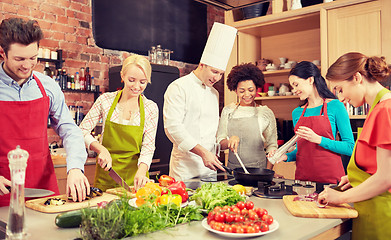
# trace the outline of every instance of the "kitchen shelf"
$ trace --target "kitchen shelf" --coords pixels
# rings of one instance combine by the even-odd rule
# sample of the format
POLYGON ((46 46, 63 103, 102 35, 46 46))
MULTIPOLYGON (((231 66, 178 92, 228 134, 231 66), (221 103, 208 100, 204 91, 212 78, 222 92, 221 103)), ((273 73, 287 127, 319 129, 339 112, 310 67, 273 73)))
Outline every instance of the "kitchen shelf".
POLYGON ((255 100, 282 100, 297 99, 300 97, 296 95, 292 95, 290 96, 279 96, 263 97, 255 97, 255 100))
POLYGON ((63 64, 66 61, 62 59, 62 50, 60 49, 58 49, 57 52, 58 59, 39 58, 38 57, 38 61, 45 62, 50 62, 55 64, 56 68, 57 69, 61 69, 63 64))
POLYGON ((367 116, 368 115, 349 115, 349 118, 352 119, 361 119, 365 120, 367 116))
POLYGON ((289 74, 289 73, 291 69, 283 69, 279 70, 273 70, 265 71, 263 72, 264 76, 278 75, 282 75, 289 74))

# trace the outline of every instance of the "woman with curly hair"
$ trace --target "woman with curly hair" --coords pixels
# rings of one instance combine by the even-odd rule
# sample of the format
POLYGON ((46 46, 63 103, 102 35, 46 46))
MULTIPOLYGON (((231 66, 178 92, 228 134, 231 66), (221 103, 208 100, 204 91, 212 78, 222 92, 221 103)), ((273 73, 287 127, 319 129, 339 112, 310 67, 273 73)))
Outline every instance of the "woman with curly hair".
POLYGON ((339 101, 348 102, 355 107, 368 103, 371 107, 362 129, 359 133, 355 147, 347 169, 347 176, 342 177, 340 184, 342 192, 338 192, 330 188, 326 188, 319 196, 318 201, 335 204, 348 203, 354 203, 354 207, 359 212, 358 218, 353 219, 352 234, 352 239, 391 239, 391 180, 390 176, 391 168, 391 136, 389 130, 391 126, 391 92, 378 83, 390 76, 391 70, 382 57, 368 57, 358 52, 350 52, 340 57, 328 70, 326 77, 330 82, 331 88, 338 93, 339 101))
POLYGON ((266 155, 275 152, 277 148, 277 135, 276 120, 273 112, 266 106, 260 106, 255 101, 258 87, 263 87, 265 82, 263 73, 254 64, 246 63, 234 67, 229 74, 227 80, 227 85, 230 91, 234 91, 237 95, 239 102, 225 106, 222 111, 217 134, 217 140, 220 144, 222 150, 229 148, 230 150, 228 161, 228 167, 233 168, 240 168, 241 166, 233 153, 238 153, 246 167, 257 168, 266 168, 271 169, 272 165, 267 159, 266 155))

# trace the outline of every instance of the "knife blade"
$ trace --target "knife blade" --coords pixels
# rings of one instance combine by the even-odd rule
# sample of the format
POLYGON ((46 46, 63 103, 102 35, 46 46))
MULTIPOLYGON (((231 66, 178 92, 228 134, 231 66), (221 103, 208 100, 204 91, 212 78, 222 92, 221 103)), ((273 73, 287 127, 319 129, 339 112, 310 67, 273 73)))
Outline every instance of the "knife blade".
MULTIPOLYGON (((45 189, 27 188, 26 188, 24 188, 24 195, 25 197, 34 198, 44 197, 55 194, 53 193, 55 192, 45 189)), ((6 187, 11 193, 11 188, 10 186, 6 186, 6 187)))
POLYGON ((131 192, 132 192, 132 188, 130 187, 129 186, 118 174, 114 169, 110 168, 109 170, 109 174, 113 180, 119 184, 119 185, 123 187, 127 190, 131 192))

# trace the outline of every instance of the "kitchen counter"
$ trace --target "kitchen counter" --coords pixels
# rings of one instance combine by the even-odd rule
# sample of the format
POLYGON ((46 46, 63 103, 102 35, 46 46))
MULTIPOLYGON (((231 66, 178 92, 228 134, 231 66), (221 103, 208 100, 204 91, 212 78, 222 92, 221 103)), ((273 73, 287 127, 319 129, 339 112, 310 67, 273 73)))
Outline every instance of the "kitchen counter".
MULTIPOLYGON (((351 221, 347 219, 332 219, 306 218, 294 217, 286 208, 283 203, 282 199, 264 199, 253 196, 248 199, 253 201, 256 207, 261 207, 267 209, 270 214, 277 220, 280 226, 275 232, 260 237, 258 238, 264 240, 281 239, 334 239, 343 234, 351 229, 351 221)), ((50 214, 42 213, 26 208, 26 222, 29 234, 31 235, 30 239, 39 239, 43 240, 48 239, 74 239, 80 237, 79 228, 67 229, 61 229, 55 226, 54 220, 57 214, 50 214)), ((179 239, 193 240, 198 239, 224 239, 224 238, 203 228, 200 221, 190 223, 177 226, 173 228, 144 235, 137 236, 131 239, 141 239, 160 240, 163 238, 172 240, 179 239)), ((8 221, 8 207, 2 207, 0 210, 0 220, 4 221, 8 221)))

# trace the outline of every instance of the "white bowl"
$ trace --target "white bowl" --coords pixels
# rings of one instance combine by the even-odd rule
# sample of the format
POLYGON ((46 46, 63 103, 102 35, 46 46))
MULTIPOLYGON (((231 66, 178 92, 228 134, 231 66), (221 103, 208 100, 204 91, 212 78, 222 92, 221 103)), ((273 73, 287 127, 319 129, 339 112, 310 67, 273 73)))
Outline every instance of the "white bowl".
POLYGON ((274 96, 276 92, 274 91, 268 91, 268 96, 274 96))
POLYGON ((286 92, 285 94, 286 96, 290 96, 294 94, 291 92, 286 92))

